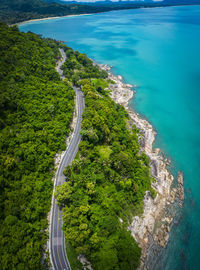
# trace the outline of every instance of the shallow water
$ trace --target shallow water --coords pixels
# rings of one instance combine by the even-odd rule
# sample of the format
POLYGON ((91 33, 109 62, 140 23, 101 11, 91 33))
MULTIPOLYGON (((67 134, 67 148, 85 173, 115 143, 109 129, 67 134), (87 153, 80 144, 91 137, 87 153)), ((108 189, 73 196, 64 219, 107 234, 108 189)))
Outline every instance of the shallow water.
POLYGON ((113 72, 122 75, 127 83, 135 84, 138 86, 135 98, 131 103, 134 109, 146 117, 153 125, 158 133, 155 146, 161 148, 167 156, 171 158, 174 167, 173 171, 176 175, 178 169, 184 171, 185 201, 181 222, 173 229, 170 242, 159 263, 154 269, 200 269, 200 146, 200 47, 200 6, 174 7, 118 11, 86 16, 64 18, 28 23, 19 27, 21 31, 31 31, 49 37, 64 41, 73 48, 85 53, 99 63, 106 63, 113 66, 113 72))

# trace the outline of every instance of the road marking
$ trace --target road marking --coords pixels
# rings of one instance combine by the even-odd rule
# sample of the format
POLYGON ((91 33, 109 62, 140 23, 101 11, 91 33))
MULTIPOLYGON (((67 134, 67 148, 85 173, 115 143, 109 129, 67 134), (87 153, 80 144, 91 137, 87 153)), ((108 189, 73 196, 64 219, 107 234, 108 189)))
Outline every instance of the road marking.
POLYGON ((62 263, 61 260, 59 253, 58 246, 58 235, 59 221, 59 210, 58 212, 58 216, 57 229, 57 252, 60 264, 61 268, 63 269, 62 263))

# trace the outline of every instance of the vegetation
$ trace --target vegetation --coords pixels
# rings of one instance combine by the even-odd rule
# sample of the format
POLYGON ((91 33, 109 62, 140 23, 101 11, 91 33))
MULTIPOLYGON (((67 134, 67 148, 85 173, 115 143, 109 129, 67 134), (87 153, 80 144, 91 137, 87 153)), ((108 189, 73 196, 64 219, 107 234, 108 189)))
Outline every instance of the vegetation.
MULTIPOLYGON (((80 254, 84 255, 91 263, 94 269, 103 270, 119 269, 124 270, 134 269, 138 268, 141 251, 134 239, 131 235, 127 228, 133 216, 142 213, 143 209, 143 198, 146 190, 150 190, 154 194, 151 185, 151 178, 149 172, 149 160, 145 154, 139 152, 140 147, 138 141, 138 130, 134 127, 129 129, 127 122, 129 118, 128 114, 122 106, 114 102, 109 96, 109 82, 106 72, 100 70, 98 66, 93 65, 92 61, 83 54, 76 52, 69 48, 64 48, 68 57, 64 67, 64 73, 69 80, 81 87, 84 93, 86 106, 83 116, 81 135, 82 135, 82 140, 79 146, 79 151, 71 167, 67 167, 64 172, 68 180, 61 186, 57 186, 56 198, 62 209, 64 224, 63 228, 65 232, 66 241, 72 246, 74 257, 80 254)), ((79 269, 76 263, 75 269, 79 269)))
POLYGON ((24 21, 26 20, 42 18, 47 17, 60 16, 76 14, 92 13, 99 12, 103 10, 103 8, 98 8, 98 12, 96 7, 91 7, 87 5, 73 4, 61 4, 53 2, 54 3, 47 3, 41 0, 0 0, 0 21, 2 21, 11 24, 24 21))
POLYGON ((65 149, 65 138, 68 133, 74 106, 74 91, 68 82, 63 83, 55 69, 56 61, 60 56, 58 48, 59 43, 49 39, 43 39, 32 33, 20 33, 16 27, 10 28, 4 24, 0 24, 0 139, 0 221, 0 269, 42 269, 42 255, 47 236, 47 214, 50 208, 53 185, 52 178, 54 171, 54 158, 57 151, 65 149))
POLYGON ((0 106, 0 141, 1 149, 0 158, 1 162, 0 189, 0 257, 2 269, 43 269, 42 257, 47 236, 47 214, 50 209, 50 205, 53 187, 52 180, 54 173, 54 158, 56 153, 65 148, 65 138, 68 133, 74 107, 74 93, 71 85, 74 84, 81 87, 84 93, 86 106, 83 117, 81 134, 82 138, 77 155, 71 166, 64 169, 68 180, 62 185, 57 188, 56 197, 62 209, 67 251, 73 269, 81 269, 80 263, 77 259, 77 255, 82 254, 90 261, 94 269, 123 269, 134 269, 138 268, 141 251, 137 244, 127 229, 133 215, 143 213, 143 198, 146 190, 150 190, 154 196, 151 186, 151 178, 149 174, 149 161, 146 155, 139 152, 138 131, 135 127, 129 128, 128 123, 129 116, 123 107, 113 102, 109 95, 109 82, 106 72, 99 69, 87 56, 51 39, 44 39, 32 33, 20 33, 17 27, 9 27, 0 23, 0 93, 1 97, 0 106), (60 58, 59 47, 63 47, 68 58, 63 67, 66 78, 63 83, 55 69, 56 61, 60 58))

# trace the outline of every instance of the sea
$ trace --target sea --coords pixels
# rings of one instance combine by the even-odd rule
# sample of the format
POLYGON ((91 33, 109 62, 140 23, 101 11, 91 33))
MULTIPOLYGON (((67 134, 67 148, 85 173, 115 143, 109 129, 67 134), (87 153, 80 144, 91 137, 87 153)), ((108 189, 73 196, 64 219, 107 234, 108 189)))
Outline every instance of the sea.
POLYGON ((171 170, 175 176, 181 170, 184 174, 185 202, 179 219, 171 230, 169 243, 152 269, 165 270, 200 269, 200 6, 181 6, 177 7, 150 8, 109 12, 91 15, 58 18, 25 23, 19 26, 20 30, 26 32, 31 31, 43 36, 61 40, 74 49, 86 54, 100 64, 107 64, 112 66, 112 73, 123 76, 125 82, 137 86, 134 99, 130 101, 130 106, 148 120, 156 130, 157 134, 154 146, 161 148, 166 157, 170 158, 172 162, 171 170))

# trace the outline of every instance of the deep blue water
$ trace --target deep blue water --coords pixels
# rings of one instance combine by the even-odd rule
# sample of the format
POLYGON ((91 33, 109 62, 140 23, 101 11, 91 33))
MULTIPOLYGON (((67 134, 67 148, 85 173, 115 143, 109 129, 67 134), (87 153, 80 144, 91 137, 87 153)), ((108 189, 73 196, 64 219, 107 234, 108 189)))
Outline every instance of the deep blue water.
POLYGON ((43 36, 65 41, 73 48, 85 53, 99 63, 107 63, 114 66, 113 72, 122 75, 126 82, 138 85, 137 92, 134 99, 131 103, 134 109, 146 117, 153 125, 158 133, 155 145, 161 148, 173 162, 175 174, 179 170, 184 171, 185 201, 181 222, 172 231, 171 239, 159 265, 154 269, 177 269, 200 269, 200 6, 175 7, 118 11, 94 15, 56 19, 30 23, 20 26, 21 31, 32 31, 43 35, 43 36))

